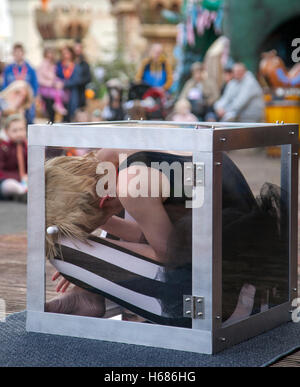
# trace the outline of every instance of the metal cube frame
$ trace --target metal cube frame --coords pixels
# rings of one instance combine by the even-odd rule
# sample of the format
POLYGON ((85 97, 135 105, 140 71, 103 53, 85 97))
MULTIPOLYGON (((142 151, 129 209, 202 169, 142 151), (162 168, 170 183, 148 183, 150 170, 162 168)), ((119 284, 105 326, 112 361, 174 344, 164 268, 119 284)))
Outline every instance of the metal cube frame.
POLYGON ((27 331, 87 338, 181 350, 200 353, 212 354, 291 320, 291 302, 297 295, 298 157, 298 125, 282 124, 197 123, 193 124, 164 122, 128 121, 74 124, 30 125, 28 139, 29 155, 28 241, 27 296, 27 331), (193 163, 205 163, 204 205, 200 208, 193 208, 192 296, 203 298, 205 314, 203 318, 192 318, 192 328, 186 328, 58 314, 44 312, 45 294, 45 181, 44 171, 45 150, 46 146, 61 147, 137 149, 137 150, 182 151, 193 152, 193 163), (222 151, 271 146, 280 145, 282 150, 281 161, 281 187, 286 189, 289 194, 287 199, 289 212, 289 300, 285 303, 250 317, 226 327, 222 326, 222 151), (206 218, 206 228, 200 221, 206 218))

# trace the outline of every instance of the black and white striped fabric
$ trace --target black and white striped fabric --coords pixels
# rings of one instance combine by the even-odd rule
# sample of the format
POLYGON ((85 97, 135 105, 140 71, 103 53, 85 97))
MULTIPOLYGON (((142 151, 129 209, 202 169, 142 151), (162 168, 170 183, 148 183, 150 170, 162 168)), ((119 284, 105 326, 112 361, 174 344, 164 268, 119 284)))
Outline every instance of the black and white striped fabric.
POLYGON ((104 239, 91 236, 88 243, 84 243, 65 238, 61 239, 58 247, 61 253, 50 261, 60 273, 71 282, 88 290, 99 293, 118 304, 151 321, 159 324, 188 327, 191 325, 191 320, 183 317, 183 294, 191 294, 191 268, 187 266, 175 269, 167 269, 159 263, 150 259, 118 246, 104 239))

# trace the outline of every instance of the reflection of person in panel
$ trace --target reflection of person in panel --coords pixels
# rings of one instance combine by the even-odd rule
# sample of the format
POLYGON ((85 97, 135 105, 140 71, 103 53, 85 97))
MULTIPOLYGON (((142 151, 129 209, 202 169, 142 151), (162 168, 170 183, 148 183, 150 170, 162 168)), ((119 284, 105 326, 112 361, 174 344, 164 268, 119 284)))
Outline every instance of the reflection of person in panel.
MULTIPOLYGON (((46 227, 56 227, 58 234, 47 235, 47 256, 52 257, 57 254, 55 242, 60 235, 86 241, 89 234, 99 227, 121 240, 112 240, 116 247, 125 249, 164 265, 170 272, 187 266, 191 267, 192 245, 192 211, 185 206, 187 198, 184 194, 180 197, 174 194, 174 175, 167 176, 150 163, 166 161, 170 164, 177 160, 181 165, 192 160, 191 156, 181 154, 140 151, 127 152, 128 156, 126 162, 119 164, 119 154, 125 151, 103 150, 96 154, 92 153, 84 157, 59 157, 46 161, 46 227), (96 172, 99 161, 111 161, 117 169, 117 197, 99 197, 96 192, 96 185, 101 177, 96 172), (144 197, 133 197, 128 191, 128 187, 134 185, 137 173, 144 177, 151 188, 151 180, 158 182, 156 197, 151 197, 150 192, 144 197), (118 216, 124 208, 131 217, 131 221, 118 216), (165 197, 163 193, 167 188, 171 189, 169 197, 165 197), (142 162, 144 166, 134 170, 136 164, 142 162), (142 175, 143 167, 148 173, 142 175)), ((273 185, 264 185, 265 191, 259 200, 255 199, 245 179, 234 163, 224 153, 223 161, 223 319, 231 318, 233 321, 250 315, 254 309, 255 294, 262 297, 264 291, 280 287, 280 279, 286 278, 282 270, 285 251, 283 233, 278 231, 279 207, 279 196, 273 185), (272 266, 273 261, 276 265, 276 271, 272 266)), ((51 312, 101 317, 105 312, 105 300, 103 296, 89 290, 81 283, 76 282, 76 286, 61 296, 47 303, 45 310, 51 312)), ((57 284, 57 290, 65 292, 69 284, 67 275, 57 284)), ((188 281, 191 288, 191 275, 182 281, 188 281)), ((57 272, 54 276, 55 281, 61 274, 57 272)), ((176 287, 182 282, 178 279, 176 287)), ((184 185, 183 176, 180 184, 184 185)))

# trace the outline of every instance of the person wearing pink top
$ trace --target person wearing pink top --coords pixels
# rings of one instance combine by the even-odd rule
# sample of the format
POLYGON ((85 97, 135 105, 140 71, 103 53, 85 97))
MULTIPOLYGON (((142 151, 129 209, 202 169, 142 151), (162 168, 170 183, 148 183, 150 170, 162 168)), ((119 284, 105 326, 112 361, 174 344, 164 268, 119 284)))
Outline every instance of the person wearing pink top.
POLYGON ((64 84, 56 75, 56 70, 55 55, 54 50, 50 48, 46 48, 44 51, 44 58, 40 66, 37 71, 37 74, 40 87, 39 88, 39 93, 44 101, 49 120, 54 122, 55 111, 64 116, 67 112, 64 106, 64 102, 66 102, 68 98, 66 93, 63 88, 64 88, 64 84))

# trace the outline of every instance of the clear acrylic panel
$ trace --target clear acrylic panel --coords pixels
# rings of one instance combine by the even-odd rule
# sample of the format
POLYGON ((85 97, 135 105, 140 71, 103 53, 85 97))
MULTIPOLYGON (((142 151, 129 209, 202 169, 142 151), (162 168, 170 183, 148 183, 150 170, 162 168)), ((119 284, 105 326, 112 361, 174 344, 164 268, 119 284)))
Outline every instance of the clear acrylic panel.
POLYGON ((226 326, 277 306, 289 300, 289 230, 287 198, 289 193, 281 187, 281 158, 267 158, 266 148, 256 148, 223 153, 222 224, 222 295, 223 325, 226 326))
POLYGON ((47 301, 45 311, 59 313, 128 320, 191 328, 191 319, 183 316, 183 296, 192 292, 192 220, 193 170, 191 153, 147 151, 139 150, 93 149, 46 147, 45 181, 46 185, 46 248, 48 261, 47 266, 47 301), (63 295, 58 295, 60 301, 52 301, 56 282, 51 280, 55 271, 61 273, 59 280, 65 280, 71 283, 63 295))

